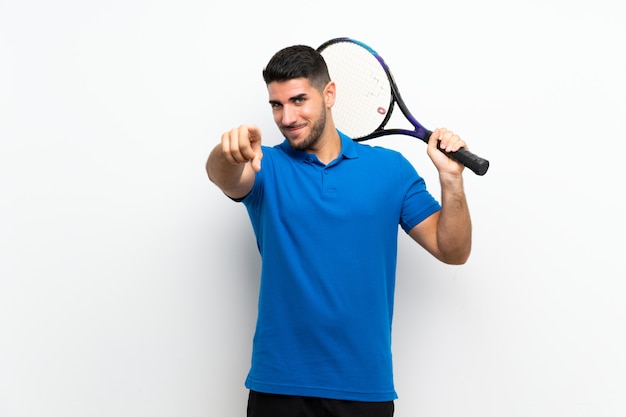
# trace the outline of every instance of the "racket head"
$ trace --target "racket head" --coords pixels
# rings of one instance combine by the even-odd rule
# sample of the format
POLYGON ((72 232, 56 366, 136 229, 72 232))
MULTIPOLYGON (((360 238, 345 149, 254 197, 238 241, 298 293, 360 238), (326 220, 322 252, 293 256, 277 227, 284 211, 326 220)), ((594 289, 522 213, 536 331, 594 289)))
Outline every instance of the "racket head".
MULTIPOLYGON (((400 134, 412 136, 428 143, 432 132, 421 125, 409 111, 400 94, 390 70, 380 55, 369 46, 352 38, 344 37, 329 40, 317 48, 326 61, 331 79, 336 83, 337 93, 335 104, 333 108, 333 118, 338 129, 356 141, 361 141, 385 135, 400 134), (390 118, 395 103, 406 118, 413 126, 415 130, 401 129, 384 129, 390 118)), ((478 175, 484 175, 489 167, 489 161, 462 148, 455 152, 440 150, 450 157, 460 162, 478 175)))
POLYGON ((323 57, 327 64, 331 80, 335 82, 337 91, 336 99, 333 109, 333 119, 337 128, 355 141, 364 140, 371 136, 374 132, 382 130, 388 121, 392 113, 395 100, 392 91, 392 78, 386 65, 382 59, 372 48, 354 39, 344 37, 328 40, 317 49, 323 57))

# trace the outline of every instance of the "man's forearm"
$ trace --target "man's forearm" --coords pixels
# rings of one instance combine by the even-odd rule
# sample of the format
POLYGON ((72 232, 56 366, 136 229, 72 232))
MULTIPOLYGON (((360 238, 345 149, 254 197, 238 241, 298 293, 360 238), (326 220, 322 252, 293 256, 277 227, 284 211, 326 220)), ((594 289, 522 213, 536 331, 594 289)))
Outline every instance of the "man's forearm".
POLYGON ((230 190, 234 188, 240 183, 245 164, 233 164, 226 159, 221 149, 221 145, 219 145, 214 148, 210 154, 206 164, 206 168, 207 174, 210 180, 226 193, 230 190))
POLYGON ((463 186, 463 180, 461 176, 457 178, 440 178, 442 193, 442 208, 437 229, 437 236, 438 246, 447 263, 454 264, 462 264, 466 262, 470 254, 471 250, 472 228, 470 214, 463 186))

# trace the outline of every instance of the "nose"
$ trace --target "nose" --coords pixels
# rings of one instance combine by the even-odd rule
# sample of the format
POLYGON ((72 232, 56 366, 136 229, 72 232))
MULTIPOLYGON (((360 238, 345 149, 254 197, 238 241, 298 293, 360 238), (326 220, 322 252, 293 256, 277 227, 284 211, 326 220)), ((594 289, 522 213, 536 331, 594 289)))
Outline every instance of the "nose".
POLYGON ((287 126, 294 124, 297 119, 297 115, 296 110, 293 106, 289 105, 285 105, 282 110, 281 121, 282 125, 287 126))

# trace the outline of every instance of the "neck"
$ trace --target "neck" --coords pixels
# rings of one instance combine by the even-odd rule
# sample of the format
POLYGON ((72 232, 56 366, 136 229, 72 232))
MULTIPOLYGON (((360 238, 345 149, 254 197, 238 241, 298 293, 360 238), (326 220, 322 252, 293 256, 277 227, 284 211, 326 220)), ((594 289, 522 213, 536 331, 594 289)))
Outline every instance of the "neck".
POLYGON ((310 153, 315 154, 319 161, 324 164, 328 164, 337 158, 341 151, 341 139, 333 123, 327 123, 321 138, 315 148, 308 151, 310 153))

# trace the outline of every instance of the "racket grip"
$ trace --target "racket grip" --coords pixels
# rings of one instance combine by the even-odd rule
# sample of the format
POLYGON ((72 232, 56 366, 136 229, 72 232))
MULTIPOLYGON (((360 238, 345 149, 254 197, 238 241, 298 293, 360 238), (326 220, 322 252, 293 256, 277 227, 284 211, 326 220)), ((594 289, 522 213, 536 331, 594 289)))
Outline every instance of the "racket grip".
POLYGON ((442 152, 451 158, 461 163, 472 171, 476 174, 480 176, 484 175, 487 171, 489 167, 489 161, 472 153, 464 148, 460 148, 458 151, 452 152, 448 152, 440 148, 439 145, 439 140, 436 147, 442 152))
POLYGON ((440 148, 440 140, 437 143, 437 148, 442 152, 451 158, 461 163, 472 171, 476 174, 480 176, 484 175, 487 171, 489 167, 489 161, 472 153, 464 148, 460 148, 458 151, 452 152, 448 152, 440 148))
MULTIPOLYGON (((437 149, 438 149, 449 157, 459 162, 479 176, 485 175, 489 167, 489 161, 472 153, 464 148, 460 148, 458 151, 452 152, 448 152, 440 148, 440 140, 437 141, 437 149)), ((422 135, 422 140, 427 144, 433 131, 423 128, 422 135)))

